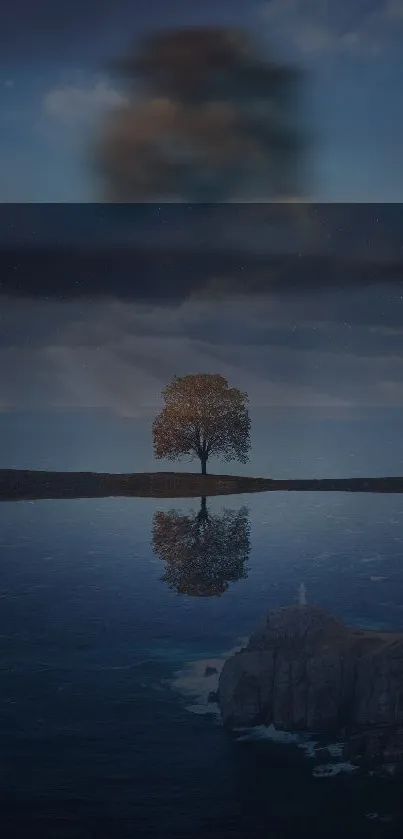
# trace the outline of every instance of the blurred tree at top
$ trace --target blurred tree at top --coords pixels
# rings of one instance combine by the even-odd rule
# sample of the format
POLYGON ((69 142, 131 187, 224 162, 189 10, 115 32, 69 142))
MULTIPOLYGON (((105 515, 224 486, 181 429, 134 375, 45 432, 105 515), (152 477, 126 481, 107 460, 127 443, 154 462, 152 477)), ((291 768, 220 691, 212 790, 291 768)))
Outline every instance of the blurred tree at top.
POLYGON ((205 202, 286 200, 303 194, 305 143, 301 128, 301 72, 266 56, 255 38, 244 30, 221 27, 166 29, 153 34, 127 56, 113 63, 112 67, 126 83, 127 98, 125 102, 106 115, 95 143, 94 162, 104 200, 118 202, 145 202, 164 201, 205 202))

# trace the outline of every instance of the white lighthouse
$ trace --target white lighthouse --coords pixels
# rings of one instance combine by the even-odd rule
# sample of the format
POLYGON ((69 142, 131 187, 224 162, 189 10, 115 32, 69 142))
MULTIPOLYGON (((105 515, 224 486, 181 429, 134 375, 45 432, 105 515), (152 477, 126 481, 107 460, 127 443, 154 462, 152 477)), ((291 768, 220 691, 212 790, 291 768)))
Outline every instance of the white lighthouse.
POLYGON ((299 587, 298 600, 300 606, 306 606, 306 588, 303 582, 302 581, 299 587))

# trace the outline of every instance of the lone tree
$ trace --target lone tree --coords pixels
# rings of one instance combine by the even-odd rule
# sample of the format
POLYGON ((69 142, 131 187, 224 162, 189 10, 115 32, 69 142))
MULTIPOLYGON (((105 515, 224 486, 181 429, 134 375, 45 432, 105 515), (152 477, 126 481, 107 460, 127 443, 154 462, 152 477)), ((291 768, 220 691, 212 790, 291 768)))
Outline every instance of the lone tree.
POLYGON ((165 406, 153 422, 154 453, 156 458, 178 459, 188 456, 190 460, 200 458, 202 475, 206 474, 207 460, 211 455, 222 456, 226 461, 237 460, 243 463, 247 462, 250 445, 250 420, 247 405, 249 400, 247 394, 235 388, 229 388, 227 380, 221 374, 196 374, 182 377, 175 376, 172 382, 165 387, 162 394, 165 401, 165 406))

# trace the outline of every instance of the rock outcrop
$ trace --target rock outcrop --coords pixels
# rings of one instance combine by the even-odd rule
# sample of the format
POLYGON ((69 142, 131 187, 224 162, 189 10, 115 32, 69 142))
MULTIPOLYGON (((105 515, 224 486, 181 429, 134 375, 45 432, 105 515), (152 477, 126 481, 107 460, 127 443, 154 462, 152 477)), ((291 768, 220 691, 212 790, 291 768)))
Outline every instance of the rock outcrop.
POLYGON ((246 727, 257 725, 273 725, 279 729, 315 734, 344 741, 344 757, 365 765, 403 767, 403 635, 351 629, 319 607, 300 605, 272 610, 251 637, 247 646, 226 661, 220 675, 218 701, 224 724, 229 728, 246 727))

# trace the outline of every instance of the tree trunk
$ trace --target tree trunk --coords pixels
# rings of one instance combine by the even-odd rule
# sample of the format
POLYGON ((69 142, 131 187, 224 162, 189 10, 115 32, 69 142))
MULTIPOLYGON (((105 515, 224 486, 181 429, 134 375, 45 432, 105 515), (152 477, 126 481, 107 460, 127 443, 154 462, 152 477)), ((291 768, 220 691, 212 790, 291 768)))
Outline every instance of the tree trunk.
POLYGON ((204 523, 208 521, 207 499, 204 495, 201 499, 201 507, 197 517, 199 522, 204 523))
POLYGON ((207 473, 207 468, 206 470, 207 463, 207 459, 206 457, 202 457, 200 458, 201 462, 201 471, 202 475, 206 475, 207 473))

